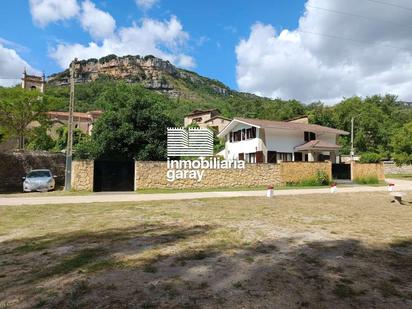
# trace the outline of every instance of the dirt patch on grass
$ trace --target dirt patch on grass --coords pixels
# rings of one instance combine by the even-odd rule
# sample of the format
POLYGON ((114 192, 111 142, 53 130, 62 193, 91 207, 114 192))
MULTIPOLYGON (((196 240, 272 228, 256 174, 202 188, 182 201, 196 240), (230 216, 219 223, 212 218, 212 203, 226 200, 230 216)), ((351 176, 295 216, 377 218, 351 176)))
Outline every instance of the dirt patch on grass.
POLYGON ((412 194, 407 194, 405 207, 392 204, 387 193, 358 193, 354 194, 312 195, 291 197, 215 199, 137 203, 7 207, 0 208, 0 308, 75 308, 79 307, 94 308, 274 308, 345 308, 349 307, 410 308, 412 304, 412 206, 412 194))

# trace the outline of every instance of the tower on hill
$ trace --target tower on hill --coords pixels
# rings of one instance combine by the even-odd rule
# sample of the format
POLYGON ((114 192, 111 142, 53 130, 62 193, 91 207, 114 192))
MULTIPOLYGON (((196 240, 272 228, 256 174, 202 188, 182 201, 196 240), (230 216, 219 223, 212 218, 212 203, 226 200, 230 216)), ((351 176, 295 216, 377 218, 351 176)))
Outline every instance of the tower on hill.
POLYGON ((25 89, 34 90, 38 90, 42 93, 44 93, 45 88, 45 84, 46 82, 44 72, 42 76, 31 75, 27 75, 26 68, 23 73, 22 82, 22 88, 25 89))

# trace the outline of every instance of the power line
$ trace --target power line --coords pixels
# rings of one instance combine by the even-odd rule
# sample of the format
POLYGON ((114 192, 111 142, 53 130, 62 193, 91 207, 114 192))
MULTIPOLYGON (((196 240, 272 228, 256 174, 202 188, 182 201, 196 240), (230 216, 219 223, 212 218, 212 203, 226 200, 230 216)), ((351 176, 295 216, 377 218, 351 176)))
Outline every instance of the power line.
POLYGON ((367 1, 383 5, 385 5, 398 8, 400 9, 409 10, 407 11, 412 11, 412 8, 406 7, 392 3, 390 3, 378 0, 365 0, 367 1))
POLYGON ((354 39, 342 37, 334 35, 324 34, 325 33, 320 33, 304 30, 297 29, 296 31, 302 33, 311 34, 334 39, 341 40, 349 41, 362 44, 371 44, 371 42, 368 42, 354 39))
MULTIPOLYGON (((334 35, 327 34, 323 33, 319 33, 310 31, 302 30, 297 29, 296 32, 314 35, 320 36, 332 39, 347 41, 353 42, 362 45, 370 44, 374 44, 376 42, 371 42, 349 38, 342 37, 334 35)), ((388 48, 390 48, 399 51, 400 49, 401 48, 390 45, 386 45, 383 47, 388 48)))
POLYGON ((373 21, 384 22, 388 23, 401 27, 412 29, 412 25, 406 25, 397 23, 387 20, 371 17, 350 13, 326 8, 309 5, 306 5, 306 8, 307 7, 328 12, 341 15, 355 17, 364 19, 369 21, 373 21))

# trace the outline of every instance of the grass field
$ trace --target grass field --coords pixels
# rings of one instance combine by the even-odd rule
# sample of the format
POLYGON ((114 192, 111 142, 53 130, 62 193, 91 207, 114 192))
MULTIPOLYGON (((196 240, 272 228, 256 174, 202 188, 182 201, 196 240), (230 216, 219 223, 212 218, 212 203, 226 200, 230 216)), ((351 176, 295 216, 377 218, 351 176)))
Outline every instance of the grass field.
POLYGON ((23 206, 0 206, 0 308, 277 308, 351 308, 355 307, 378 308, 412 308, 412 191, 405 198, 405 205, 401 206, 391 203, 389 193, 373 193, 308 195, 291 197, 216 199, 107 204, 23 206))
POLYGON ((402 179, 407 180, 412 180, 412 174, 389 174, 385 176, 387 177, 386 178, 402 179))

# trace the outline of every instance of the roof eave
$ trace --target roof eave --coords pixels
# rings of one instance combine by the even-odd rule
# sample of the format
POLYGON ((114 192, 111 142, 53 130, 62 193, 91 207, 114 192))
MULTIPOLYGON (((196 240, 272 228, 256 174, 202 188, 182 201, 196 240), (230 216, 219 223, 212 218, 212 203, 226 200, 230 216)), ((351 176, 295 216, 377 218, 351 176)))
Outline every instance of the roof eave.
POLYGON ((257 128, 261 128, 260 126, 250 123, 241 120, 234 118, 236 119, 231 120, 231 122, 216 136, 220 138, 221 138, 227 135, 233 127, 234 127, 235 123, 240 123, 252 126, 257 128))

